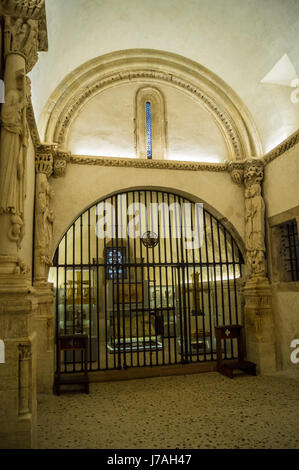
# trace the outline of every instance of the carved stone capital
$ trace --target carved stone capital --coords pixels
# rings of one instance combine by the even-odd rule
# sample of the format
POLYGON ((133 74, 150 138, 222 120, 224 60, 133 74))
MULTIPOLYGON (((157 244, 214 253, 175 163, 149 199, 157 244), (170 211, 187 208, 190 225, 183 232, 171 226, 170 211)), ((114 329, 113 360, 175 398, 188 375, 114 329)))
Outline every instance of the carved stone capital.
POLYGON ((30 72, 38 60, 39 40, 39 25, 38 20, 32 19, 26 19, 19 17, 5 16, 4 39, 4 53, 6 58, 10 54, 17 54, 24 57, 26 66, 26 73, 30 72))
POLYGON ((20 343, 18 346, 18 347, 19 352, 20 360, 28 360, 30 359, 32 354, 31 350, 31 346, 30 343, 20 343))
POLYGON ((228 165, 228 170, 234 183, 238 184, 242 184, 244 175, 244 163, 242 162, 230 162, 228 165))
POLYGON ((253 158, 245 161, 244 170, 244 176, 245 186, 248 187, 254 184, 259 184, 263 181, 264 173, 264 164, 263 160, 259 159, 255 159, 253 158))
POLYGON ((37 150, 37 152, 35 158, 35 163, 36 173, 43 173, 47 175, 47 177, 50 177, 53 171, 53 154, 55 150, 55 147, 50 145, 41 145, 37 150))
POLYGON ((2 3, 0 13, 3 12, 6 14, 30 18, 40 18, 44 14, 45 4, 45 0, 2 0, 2 3))
POLYGON ((54 154, 53 175, 55 177, 59 177, 64 176, 66 172, 67 164, 70 160, 71 154, 70 152, 60 150, 56 150, 54 154))
POLYGON ((0 9, 0 14, 4 15, 9 16, 15 19, 17 18, 27 20, 36 20, 38 23, 38 32, 37 51, 48 51, 48 40, 46 19, 45 0, 1 0, 0 9))

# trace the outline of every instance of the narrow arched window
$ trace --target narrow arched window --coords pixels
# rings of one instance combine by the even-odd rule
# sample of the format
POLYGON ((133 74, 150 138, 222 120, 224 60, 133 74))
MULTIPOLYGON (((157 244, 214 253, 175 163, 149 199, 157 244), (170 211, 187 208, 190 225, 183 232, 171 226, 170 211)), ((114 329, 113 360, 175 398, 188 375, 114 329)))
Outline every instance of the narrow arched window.
POLYGON ((152 132, 151 113, 151 103, 147 101, 146 104, 146 111, 145 109, 146 115, 146 124, 147 142, 147 157, 148 159, 152 159, 152 132))
POLYGON ((135 103, 135 141, 137 158, 150 159, 167 159, 167 138, 166 134, 167 126, 165 100, 161 91, 152 87, 146 86, 137 91, 135 103))

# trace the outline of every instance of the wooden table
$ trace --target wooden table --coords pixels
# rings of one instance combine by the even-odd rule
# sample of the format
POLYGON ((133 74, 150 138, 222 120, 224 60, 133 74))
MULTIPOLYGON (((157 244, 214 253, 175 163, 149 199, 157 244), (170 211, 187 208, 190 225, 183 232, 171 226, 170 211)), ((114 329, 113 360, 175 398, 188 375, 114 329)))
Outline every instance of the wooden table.
POLYGON ((244 360, 244 352, 242 336, 242 325, 224 325, 222 326, 216 326, 215 329, 216 340, 217 360, 217 371, 230 378, 233 378, 234 374, 233 373, 234 370, 241 370, 248 373, 252 375, 256 375, 256 364, 250 361, 244 360), (234 361, 227 362, 223 362, 222 353, 221 340, 233 339, 236 338, 238 342, 238 359, 234 361))
POLYGON ((59 335, 57 343, 57 374, 55 375, 54 388, 54 393, 60 396, 60 389, 61 385, 81 384, 84 385, 85 393, 89 393, 88 361, 88 334, 74 334, 72 335, 59 335), (68 374, 70 373, 62 374, 61 371, 61 355, 62 351, 71 351, 80 350, 84 352, 84 372, 77 374, 68 374))

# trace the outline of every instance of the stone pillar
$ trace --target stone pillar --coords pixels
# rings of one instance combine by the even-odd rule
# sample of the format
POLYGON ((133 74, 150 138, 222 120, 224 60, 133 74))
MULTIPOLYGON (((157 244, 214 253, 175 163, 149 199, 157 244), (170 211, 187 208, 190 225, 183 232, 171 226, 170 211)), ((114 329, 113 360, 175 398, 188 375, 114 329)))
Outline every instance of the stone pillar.
POLYGON ((54 368, 54 293, 52 287, 48 282, 49 267, 51 266, 54 215, 51 209, 51 201, 54 195, 53 191, 49 182, 49 178, 53 171, 53 156, 56 146, 41 145, 36 154, 36 184, 35 207, 35 233, 34 256, 34 288, 38 305, 37 313, 34 318, 34 323, 37 336, 37 352, 38 356, 37 371, 37 390, 41 393, 52 393, 53 388, 54 368))
POLYGON ((245 187, 245 236, 247 279, 244 289, 245 303, 245 310, 244 314, 247 358, 257 364, 257 370, 261 373, 269 373, 276 370, 275 334, 272 304, 272 293, 266 270, 265 223, 265 206, 261 191, 261 186, 264 175, 263 161, 259 159, 250 159, 244 162, 232 162, 229 167, 233 181, 239 184, 244 183, 245 187))
POLYGON ((26 74, 30 72, 38 59, 38 50, 45 50, 47 42, 46 33, 44 0, 3 0, 0 6, 0 18, 3 25, 0 44, 3 48, 0 52, 4 57, 5 101, 1 107, 0 154, 0 325, 0 338, 5 343, 5 363, 0 365, 0 448, 31 448, 36 446, 36 366, 37 360, 34 321, 38 306, 32 283, 32 271, 20 257, 19 253, 26 228, 25 207, 27 187, 34 181, 26 181, 27 149, 30 136, 27 119, 27 108, 30 104, 30 81, 26 74))
POLYGON ((30 287, 21 287, 22 276, 25 285, 25 274, 17 274, 15 287, 0 285, 0 333, 5 345, 5 363, 0 365, 0 448, 8 449, 36 447, 36 415, 37 411, 36 388, 36 335, 33 328, 33 321, 37 306, 36 300, 30 287))

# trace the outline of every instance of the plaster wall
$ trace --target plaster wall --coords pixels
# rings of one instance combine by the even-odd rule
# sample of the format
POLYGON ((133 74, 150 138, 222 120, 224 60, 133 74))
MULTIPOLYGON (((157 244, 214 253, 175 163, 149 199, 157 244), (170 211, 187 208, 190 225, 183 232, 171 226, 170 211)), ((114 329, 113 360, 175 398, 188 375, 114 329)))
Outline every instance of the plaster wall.
POLYGON ((292 364, 290 357, 291 353, 293 350, 290 346, 292 339, 299 339, 299 287, 298 283, 293 283, 296 285, 290 285, 290 283, 282 283, 279 285, 275 285, 273 289, 273 296, 277 347, 277 361, 279 369, 293 369, 299 371, 299 364, 292 364))
MULTIPOLYGON (((167 158, 177 160, 219 162, 228 159, 228 154, 225 142, 220 130, 212 117, 202 106, 200 101, 190 97, 190 95, 170 86, 140 81, 113 87, 100 93, 86 104, 71 127, 67 147, 73 154, 110 156, 127 158, 136 157, 134 130, 135 106, 136 92, 146 85, 153 86, 159 90, 164 98, 166 112, 165 116, 167 123, 166 140, 168 144, 167 158)), ((154 104, 151 113, 155 112, 154 104)))
POLYGON ((70 164, 67 169, 67 175, 63 178, 53 179, 52 183, 55 194, 53 202, 53 207, 56 217, 54 233, 54 247, 56 247, 64 233, 78 215, 94 202, 108 195, 128 189, 139 188, 152 188, 170 190, 186 196, 195 201, 207 203, 205 207, 221 219, 227 219, 229 223, 234 229, 234 235, 239 239, 244 237, 244 200, 243 189, 232 182, 229 174, 225 172, 170 170, 106 167, 86 165, 70 164))
POLYGON ((263 189, 267 213, 268 218, 282 213, 295 207, 299 206, 299 193, 298 189, 299 177, 299 143, 297 145, 265 166, 265 176, 263 189))
MULTIPOLYGON (((275 245, 274 235, 271 226, 294 219, 299 210, 299 193, 298 189, 299 177, 299 144, 288 151, 268 164, 265 169, 264 192, 267 219, 270 223, 268 242, 268 253, 274 255, 273 251, 279 249, 279 246, 275 245)), ((296 365, 291 362, 290 357, 292 350, 289 345, 293 339, 299 338, 299 282, 280 282, 271 271, 272 281, 273 303, 274 318, 276 331, 277 353, 277 359, 278 367, 282 369, 294 368, 299 369, 299 364, 296 365)))

